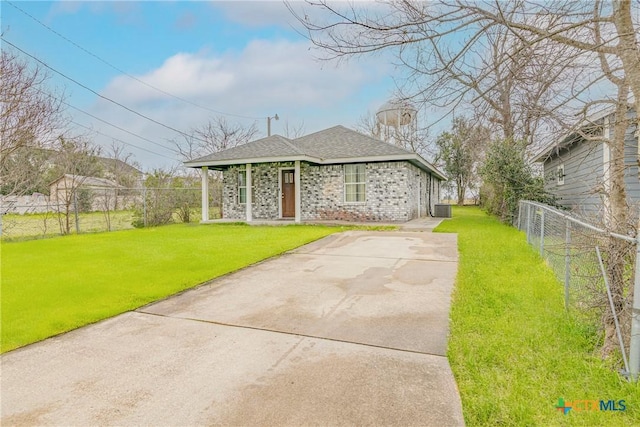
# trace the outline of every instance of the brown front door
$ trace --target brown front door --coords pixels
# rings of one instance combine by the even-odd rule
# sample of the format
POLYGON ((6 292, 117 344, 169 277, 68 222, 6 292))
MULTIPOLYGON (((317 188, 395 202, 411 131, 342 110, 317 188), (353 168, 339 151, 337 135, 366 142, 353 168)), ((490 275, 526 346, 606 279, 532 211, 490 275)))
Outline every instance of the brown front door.
POLYGON ((282 190, 282 218, 288 218, 295 217, 295 182, 294 178, 295 174, 293 170, 281 170, 282 178, 281 176, 282 190))

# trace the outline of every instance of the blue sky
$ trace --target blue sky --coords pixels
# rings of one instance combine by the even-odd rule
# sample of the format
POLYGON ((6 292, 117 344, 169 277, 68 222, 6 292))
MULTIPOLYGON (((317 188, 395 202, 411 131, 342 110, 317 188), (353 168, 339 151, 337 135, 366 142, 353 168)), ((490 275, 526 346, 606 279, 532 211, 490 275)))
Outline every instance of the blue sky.
MULTIPOLYGON (((266 136, 266 117, 278 114, 281 120, 272 122, 272 133, 283 133, 285 124, 298 126, 304 123, 305 134, 338 124, 354 126, 365 113, 374 111, 393 95, 395 86, 389 58, 378 56, 350 60, 339 64, 317 60, 318 52, 292 28, 294 20, 282 2, 271 1, 199 2, 165 1, 123 2, 60 2, 2 1, 1 16, 3 38, 58 71, 101 94, 157 121, 184 132, 206 123, 215 113, 174 99, 131 78, 127 74, 174 95, 210 109, 228 113, 227 120, 247 125, 256 122, 262 136, 266 136), (125 72, 125 74, 107 65, 104 61, 125 72)), ((180 134, 149 121, 105 100, 51 71, 50 89, 58 93, 64 91, 67 103, 156 143, 154 144, 116 129, 71 108, 66 111, 78 125, 77 132, 87 133, 85 126, 96 131, 89 134, 94 143, 107 147, 116 138, 129 144, 126 148, 145 169, 169 166, 178 162, 169 139, 181 140, 180 134)), ((4 42, 3 49, 13 49, 4 42)))

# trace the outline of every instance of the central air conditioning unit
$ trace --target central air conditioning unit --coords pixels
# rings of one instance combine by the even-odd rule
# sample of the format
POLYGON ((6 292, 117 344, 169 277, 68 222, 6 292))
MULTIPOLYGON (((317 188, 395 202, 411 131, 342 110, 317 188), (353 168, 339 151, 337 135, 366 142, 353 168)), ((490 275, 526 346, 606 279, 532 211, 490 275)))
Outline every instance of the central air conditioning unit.
POLYGON ((451 218, 451 205, 447 204, 435 204, 435 208, 434 215, 435 217, 444 218, 451 218))

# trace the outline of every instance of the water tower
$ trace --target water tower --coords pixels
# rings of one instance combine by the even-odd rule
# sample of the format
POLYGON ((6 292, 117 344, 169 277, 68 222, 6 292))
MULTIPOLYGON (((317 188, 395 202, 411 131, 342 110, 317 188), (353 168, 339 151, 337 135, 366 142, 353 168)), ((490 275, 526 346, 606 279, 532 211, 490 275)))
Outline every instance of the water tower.
POLYGON ((390 100, 381 106, 376 113, 376 127, 375 132, 377 137, 385 141, 402 147, 406 147, 406 142, 416 137, 417 131, 417 109, 409 102, 405 100, 390 100))

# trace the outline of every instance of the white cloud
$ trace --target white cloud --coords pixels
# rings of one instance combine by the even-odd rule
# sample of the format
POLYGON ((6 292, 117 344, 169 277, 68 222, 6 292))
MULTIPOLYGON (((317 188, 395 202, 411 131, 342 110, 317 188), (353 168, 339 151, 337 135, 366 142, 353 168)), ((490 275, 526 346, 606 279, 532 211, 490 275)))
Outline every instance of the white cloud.
MULTIPOLYGON (((211 108, 241 114, 249 110, 256 114, 275 103, 294 106, 327 105, 345 97, 357 89, 359 85, 378 78, 383 70, 365 69, 364 64, 356 61, 337 67, 334 63, 318 62, 311 55, 306 42, 255 40, 247 45, 243 51, 216 56, 206 52, 177 54, 167 59, 159 68, 137 77, 148 84, 197 103, 206 102, 211 108)), ((103 92, 105 96, 117 98, 123 103, 141 106, 151 102, 170 99, 167 95, 152 89, 126 76, 119 76, 111 82, 103 92)))
MULTIPOLYGON (((378 86, 390 71, 385 61, 371 57, 364 61, 343 62, 338 68, 335 63, 319 62, 314 60, 307 41, 267 40, 254 40, 238 52, 229 52, 217 55, 207 51, 195 53, 179 53, 169 58, 158 68, 135 77, 167 92, 214 110, 238 115, 263 118, 278 113, 282 120, 272 124, 276 134, 286 119, 291 126, 304 122, 306 131, 311 132, 337 124, 352 125, 367 109, 372 99, 379 99, 381 90, 378 86)), ((179 101, 152 89, 126 76, 119 76, 109 83, 102 94, 158 121, 184 131, 203 124, 216 114, 179 101)), ((180 138, 178 134, 147 121, 105 101, 101 101, 92 107, 94 114, 129 130, 164 144, 167 139, 180 138)), ((122 139, 166 154, 170 152, 127 135, 119 134, 122 139)), ((102 132, 118 136, 117 130, 104 126, 102 132)), ((134 153, 141 161, 149 154, 134 153)), ((229 117, 247 124, 255 121, 229 117)), ((259 119, 257 124, 262 130, 265 120, 259 119)))
MULTIPOLYGON (((220 58, 209 58, 200 54, 191 54, 181 53, 168 58, 161 67, 137 78, 153 87, 159 88, 166 92, 190 99, 217 95, 230 87, 235 76, 225 68, 220 58)), ((106 97, 117 97, 123 101, 139 105, 151 101, 168 98, 165 94, 126 76, 119 76, 111 82, 104 92, 106 97)))

